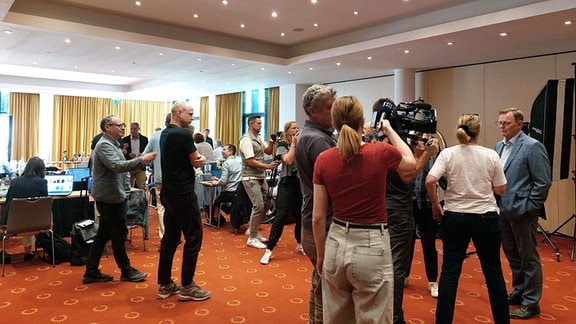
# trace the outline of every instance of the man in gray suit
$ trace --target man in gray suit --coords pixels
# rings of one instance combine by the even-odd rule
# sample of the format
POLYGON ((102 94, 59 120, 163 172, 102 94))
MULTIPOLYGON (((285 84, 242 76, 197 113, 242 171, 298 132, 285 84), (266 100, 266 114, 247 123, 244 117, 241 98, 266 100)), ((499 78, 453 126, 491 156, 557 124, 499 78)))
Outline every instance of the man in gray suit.
POLYGON ((508 182, 506 192, 499 198, 499 205, 501 213, 502 241, 503 249, 511 267, 513 291, 509 295, 508 301, 510 305, 521 305, 509 314, 511 318, 527 319, 538 316, 540 312, 539 302, 541 298, 543 285, 542 276, 542 269, 539 255, 536 248, 537 241, 536 234, 538 218, 548 194, 551 183, 551 168, 547 153, 543 144, 521 132, 523 124, 523 112, 516 108, 508 108, 499 112, 497 124, 504 139, 496 144, 496 150, 501 157, 506 178, 508 182))

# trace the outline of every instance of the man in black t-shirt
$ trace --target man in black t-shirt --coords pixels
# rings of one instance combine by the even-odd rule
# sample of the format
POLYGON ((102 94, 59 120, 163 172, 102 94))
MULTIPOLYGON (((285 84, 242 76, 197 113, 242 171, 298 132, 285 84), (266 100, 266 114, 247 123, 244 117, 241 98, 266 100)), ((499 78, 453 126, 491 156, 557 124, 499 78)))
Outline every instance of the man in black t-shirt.
POLYGON ((160 196, 161 202, 165 209, 164 219, 165 231, 161 241, 158 277, 159 290, 157 298, 164 299, 174 294, 179 294, 179 301, 198 301, 210 298, 210 292, 199 287, 193 280, 199 252, 202 244, 202 221, 197 198, 194 191, 195 173, 194 167, 202 167, 206 159, 198 153, 191 134, 187 129, 193 119, 193 109, 191 105, 179 101, 172 107, 170 124, 161 133, 160 140, 162 179, 162 190, 160 196), (182 234, 185 240, 183 251, 181 274, 181 286, 173 283, 171 274, 173 259, 182 234))

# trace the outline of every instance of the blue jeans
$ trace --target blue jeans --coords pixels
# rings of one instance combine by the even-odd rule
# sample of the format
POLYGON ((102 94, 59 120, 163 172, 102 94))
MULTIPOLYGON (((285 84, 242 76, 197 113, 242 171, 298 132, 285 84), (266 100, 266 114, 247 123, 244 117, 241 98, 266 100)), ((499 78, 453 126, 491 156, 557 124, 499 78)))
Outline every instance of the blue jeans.
POLYGON ((113 253, 116 264, 120 269, 125 270, 130 268, 130 261, 126 251, 125 243, 127 238, 128 230, 126 225, 127 207, 127 201, 112 204, 96 201, 96 207, 100 215, 98 231, 91 247, 86 265, 86 274, 90 275, 98 273, 99 263, 107 241, 111 240, 113 253))
POLYGON ((198 202, 194 192, 182 195, 165 195, 162 191, 161 198, 161 202, 165 208, 164 220, 165 232, 161 240, 160 257, 158 268, 158 285, 168 285, 171 281, 171 273, 174 257, 177 247, 181 241, 182 233, 185 241, 183 251, 181 277, 181 284, 184 286, 190 285, 193 281, 200 249, 202 244, 203 234, 202 222, 198 202))
POLYGON ((493 318, 496 324, 505 323, 510 323, 508 302, 505 282, 503 276, 500 258, 501 234, 499 216, 495 211, 481 214, 457 213, 446 211, 441 223, 441 235, 443 243, 443 259, 442 270, 439 285, 439 293, 436 314, 436 323, 440 324, 447 323, 452 323, 453 319, 459 278, 462 270, 462 266, 470 240, 472 240, 476 249, 484 276, 488 291, 493 318))

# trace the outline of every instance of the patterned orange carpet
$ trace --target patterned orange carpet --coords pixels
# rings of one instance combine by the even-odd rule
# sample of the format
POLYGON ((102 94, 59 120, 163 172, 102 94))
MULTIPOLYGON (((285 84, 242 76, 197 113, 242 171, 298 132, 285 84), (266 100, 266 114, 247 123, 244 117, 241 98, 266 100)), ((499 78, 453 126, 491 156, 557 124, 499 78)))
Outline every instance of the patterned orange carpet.
MULTIPOLYGON (((211 299, 200 302, 178 302, 176 295, 164 300, 156 300, 157 287, 156 278, 159 240, 156 231, 156 212, 151 208, 151 240, 146 243, 147 251, 143 252, 141 231, 135 228, 132 242, 126 244, 133 266, 149 274, 148 280, 141 283, 121 282, 112 256, 102 258, 102 271, 116 275, 113 282, 84 285, 81 281, 84 267, 73 267, 66 263, 53 267, 37 258, 24 262, 19 238, 10 238, 8 252, 12 254, 12 264, 6 266, 7 276, 0 279, 0 317, 3 323, 34 322, 41 323, 198 323, 306 323, 308 318, 307 314, 311 266, 307 257, 295 253, 294 225, 288 225, 269 265, 265 266, 258 263, 263 251, 246 247, 246 235, 234 235, 228 223, 222 229, 204 228, 204 241, 195 279, 197 283, 212 292, 211 299)), ((532 323, 551 322, 570 323, 576 308, 576 264, 569 261, 571 239, 554 236, 553 241, 559 245, 562 256, 561 262, 557 262, 553 250, 545 243, 539 245, 544 267, 544 296, 541 304, 542 314, 539 319, 528 320, 532 323)), ((486 288, 477 257, 472 255, 466 262, 460 282, 454 323, 492 323, 486 288)), ((429 296, 420 247, 418 242, 410 280, 405 292, 404 305, 407 323, 434 323, 435 300, 429 296)), ((173 271, 174 279, 179 283, 181 248, 178 249, 173 271)), ((505 279, 510 281, 510 273, 507 262, 503 261, 505 279)), ((262 225, 262 234, 267 236, 271 225, 262 225)), ((441 253, 441 242, 437 241, 438 247, 441 253)))

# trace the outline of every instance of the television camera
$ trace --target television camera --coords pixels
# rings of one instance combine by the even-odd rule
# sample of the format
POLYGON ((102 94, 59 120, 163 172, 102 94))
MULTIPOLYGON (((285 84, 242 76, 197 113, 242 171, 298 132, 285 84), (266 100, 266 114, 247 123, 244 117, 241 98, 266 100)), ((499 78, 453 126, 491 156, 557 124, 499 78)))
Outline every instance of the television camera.
MULTIPOLYGON (((397 132, 399 136, 405 140, 410 137, 409 132, 411 131, 434 134, 437 130, 437 122, 436 111, 430 104, 425 102, 421 99, 406 103, 402 102, 397 105, 391 100, 386 98, 378 105, 374 105, 371 123, 371 127, 377 130, 380 126, 380 122, 385 119, 389 121, 393 129, 397 132)), ((378 138, 381 139, 385 135, 378 129, 378 138)))

